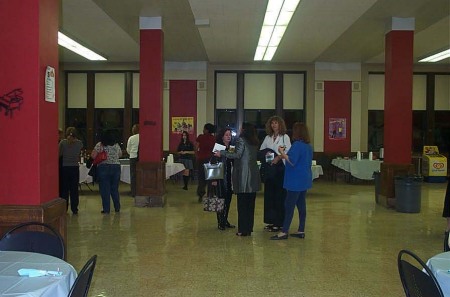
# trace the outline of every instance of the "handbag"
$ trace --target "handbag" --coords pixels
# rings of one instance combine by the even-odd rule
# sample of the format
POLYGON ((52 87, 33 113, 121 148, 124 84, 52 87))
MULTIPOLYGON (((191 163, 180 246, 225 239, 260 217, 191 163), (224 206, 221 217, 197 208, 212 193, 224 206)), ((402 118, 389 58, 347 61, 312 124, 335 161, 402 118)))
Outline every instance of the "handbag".
POLYGON ((107 152, 104 150, 100 151, 102 152, 98 152, 97 156, 95 158, 92 163, 92 165, 96 165, 99 164, 107 159, 107 152))
POLYGON ((225 200, 224 198, 214 197, 204 197, 203 200, 204 211, 215 212, 222 212, 224 209, 225 204, 225 200))
POLYGON ((223 179, 224 177, 224 166, 222 162, 214 163, 209 162, 203 164, 205 173, 205 180, 212 180, 223 179))

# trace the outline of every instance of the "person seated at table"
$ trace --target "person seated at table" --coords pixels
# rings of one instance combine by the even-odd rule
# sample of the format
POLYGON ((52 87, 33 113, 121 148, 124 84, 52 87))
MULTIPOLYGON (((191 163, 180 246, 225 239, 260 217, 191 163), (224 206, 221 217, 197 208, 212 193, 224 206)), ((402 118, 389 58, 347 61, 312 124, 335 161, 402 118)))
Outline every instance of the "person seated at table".
POLYGON ((183 172, 183 177, 184 185, 183 190, 188 190, 188 184, 190 175, 190 171, 193 170, 193 163, 192 161, 194 153, 194 146, 190 140, 189 138, 189 134, 187 131, 183 131, 182 133, 180 142, 177 149, 179 155, 179 159, 178 161, 183 164, 185 168, 183 172))
POLYGON ((98 178, 103 210, 100 212, 103 214, 110 214, 110 196, 113 201, 114 208, 116 213, 120 212, 120 198, 118 190, 121 172, 121 168, 119 159, 122 155, 122 151, 116 140, 115 135, 112 130, 107 130, 101 134, 101 141, 96 144, 92 152, 91 156, 94 160, 101 151, 106 151, 108 158, 97 165, 97 174, 98 178))
POLYGON ((445 252, 450 251, 449 233, 450 231, 450 178, 448 181, 445 197, 442 217, 446 218, 447 225, 444 238, 444 250, 445 252))
POLYGON ((285 152, 285 146, 280 146, 278 150, 281 154, 281 158, 286 160, 285 167, 286 165, 283 186, 287 192, 284 206, 285 210, 284 220, 282 230, 276 235, 269 238, 272 240, 279 240, 288 239, 288 234, 294 212, 296 206, 299 214, 299 226, 296 233, 290 235, 298 238, 305 238, 306 205, 306 191, 312 187, 312 174, 311 170, 313 151, 310 141, 308 130, 304 123, 297 122, 293 124, 292 135, 293 144, 287 154, 285 152))
POLYGON ((68 209, 69 201, 69 193, 70 195, 70 202, 71 210, 74 215, 78 215, 79 195, 79 165, 81 149, 83 148, 83 144, 77 137, 77 130, 73 127, 68 127, 66 130, 66 139, 61 140, 59 144, 59 155, 62 159, 61 172, 61 178, 62 180, 60 197, 66 200, 66 209, 68 209))
POLYGON ((130 180, 131 196, 134 197, 136 196, 136 165, 138 161, 139 141, 139 124, 135 124, 132 128, 132 136, 130 136, 127 142, 127 146, 126 150, 129 155, 130 165, 130 180))

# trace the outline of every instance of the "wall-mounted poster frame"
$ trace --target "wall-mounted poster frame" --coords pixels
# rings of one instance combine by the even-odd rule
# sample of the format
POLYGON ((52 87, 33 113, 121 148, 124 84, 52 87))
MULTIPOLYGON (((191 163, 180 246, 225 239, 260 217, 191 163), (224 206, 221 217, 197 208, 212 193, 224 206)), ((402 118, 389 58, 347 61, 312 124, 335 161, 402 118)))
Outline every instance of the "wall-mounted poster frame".
POLYGON ((328 135, 330 140, 342 140, 346 139, 346 130, 347 132, 346 125, 346 118, 329 118, 329 131, 328 135))
POLYGON ((180 134, 184 131, 186 131, 190 134, 194 134, 194 117, 172 117, 171 124, 171 132, 175 134, 180 134))

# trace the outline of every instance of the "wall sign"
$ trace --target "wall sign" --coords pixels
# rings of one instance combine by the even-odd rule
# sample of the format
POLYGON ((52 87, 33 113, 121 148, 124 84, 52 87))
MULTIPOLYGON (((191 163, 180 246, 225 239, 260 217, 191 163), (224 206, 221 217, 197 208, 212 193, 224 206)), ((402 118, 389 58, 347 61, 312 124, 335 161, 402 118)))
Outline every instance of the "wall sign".
POLYGON ((172 127, 171 132, 175 134, 180 134, 184 131, 186 131, 190 134, 193 134, 193 130, 194 126, 193 125, 194 121, 194 117, 172 117, 172 127))
POLYGON ((346 118, 330 118, 329 121, 329 139, 332 140, 341 140, 346 139, 346 118))
POLYGON ((45 101, 51 102, 55 102, 55 92, 56 94, 55 87, 55 70, 53 67, 47 66, 45 76, 45 101))

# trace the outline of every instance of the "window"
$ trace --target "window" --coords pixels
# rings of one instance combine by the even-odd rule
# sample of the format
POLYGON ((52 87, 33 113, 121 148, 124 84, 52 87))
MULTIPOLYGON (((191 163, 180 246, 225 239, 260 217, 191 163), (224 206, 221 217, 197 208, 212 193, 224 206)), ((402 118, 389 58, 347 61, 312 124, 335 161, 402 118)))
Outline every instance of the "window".
POLYGON ((245 110, 244 113, 244 121, 252 124, 255 125, 257 132, 259 140, 262 141, 266 135, 265 129, 265 125, 267 121, 271 116, 275 115, 275 110, 245 110))
POLYGON ((83 143, 84 146, 88 145, 87 144, 87 128, 86 119, 87 109, 83 108, 69 108, 71 109, 67 109, 66 118, 66 127, 74 127, 77 129, 78 137, 83 143))
POLYGON ((232 109, 220 109, 216 111, 217 117, 217 129, 227 128, 231 128, 234 133, 232 134, 237 135, 238 135, 238 127, 236 127, 237 118, 236 114, 236 110, 232 109))
POLYGON ((369 110, 368 113, 368 151, 377 151, 383 147, 384 131, 384 111, 380 110, 369 110))
POLYGON ((94 143, 100 140, 101 133, 107 130, 112 130, 115 135, 116 140, 122 148, 124 148, 123 133, 123 109, 95 109, 95 139, 94 143))

